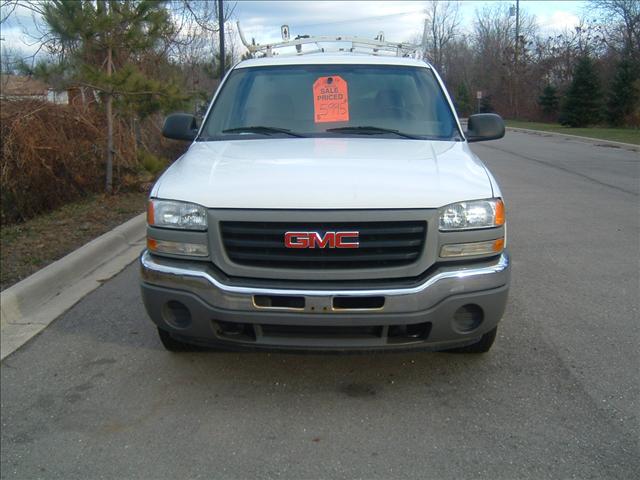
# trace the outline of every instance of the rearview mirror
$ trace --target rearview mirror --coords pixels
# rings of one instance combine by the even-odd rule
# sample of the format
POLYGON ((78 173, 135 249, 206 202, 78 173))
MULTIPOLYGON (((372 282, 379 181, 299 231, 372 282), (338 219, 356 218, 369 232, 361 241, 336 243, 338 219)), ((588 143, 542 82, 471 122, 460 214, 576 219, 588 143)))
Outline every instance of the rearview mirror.
POLYGON ((192 141, 195 139, 198 129, 196 119, 194 115, 183 113, 175 113, 166 117, 162 130, 162 135, 167 138, 179 140, 192 141))
POLYGON ((474 142, 499 139, 504 137, 505 131, 504 123, 501 117, 496 114, 487 113, 471 115, 468 119, 468 126, 465 135, 469 143, 474 142))

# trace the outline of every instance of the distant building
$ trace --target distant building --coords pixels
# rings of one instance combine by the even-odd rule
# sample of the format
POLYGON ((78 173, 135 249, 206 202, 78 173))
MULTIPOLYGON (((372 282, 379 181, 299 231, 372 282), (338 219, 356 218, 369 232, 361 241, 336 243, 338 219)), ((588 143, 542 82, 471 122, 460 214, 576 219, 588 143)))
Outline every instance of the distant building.
POLYGON ((5 100, 39 100, 57 104, 69 104, 69 93, 65 90, 60 91, 53 88, 44 82, 27 76, 13 75, 0 75, 0 99, 5 100))

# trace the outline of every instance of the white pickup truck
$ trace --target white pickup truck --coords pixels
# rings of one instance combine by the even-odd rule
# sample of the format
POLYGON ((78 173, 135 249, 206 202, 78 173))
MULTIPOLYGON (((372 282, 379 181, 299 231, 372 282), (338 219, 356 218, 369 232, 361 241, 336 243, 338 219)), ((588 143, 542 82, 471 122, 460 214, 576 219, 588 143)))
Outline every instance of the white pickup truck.
POLYGON ((268 57, 240 62, 228 73, 217 92, 200 127, 192 115, 178 113, 167 117, 162 133, 169 138, 191 141, 190 147, 160 178, 151 192, 148 207, 147 248, 140 257, 142 294, 148 314, 156 325, 163 345, 171 351, 187 349, 192 345, 300 350, 387 350, 416 348, 481 353, 490 349, 507 300, 510 271, 506 242, 505 208, 500 190, 491 173, 469 148, 468 142, 497 139, 505 135, 501 117, 489 114, 472 115, 464 132, 441 79, 428 63, 408 58, 345 53, 268 57))

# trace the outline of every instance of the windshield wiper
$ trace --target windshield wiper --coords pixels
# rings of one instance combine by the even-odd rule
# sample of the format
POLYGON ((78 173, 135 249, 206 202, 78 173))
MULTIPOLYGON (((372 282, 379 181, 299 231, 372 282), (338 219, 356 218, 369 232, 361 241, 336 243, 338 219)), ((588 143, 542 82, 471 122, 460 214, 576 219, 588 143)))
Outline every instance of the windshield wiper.
POLYGON ((402 132, 398 130, 393 129, 389 129, 381 127, 371 126, 352 126, 348 127, 344 127, 332 128, 326 130, 327 132, 344 133, 351 133, 367 135, 373 135, 377 133, 381 133, 383 134, 388 133, 397 135, 405 138, 414 139, 422 139, 420 137, 402 132))
POLYGON ((255 133, 259 134, 268 135, 275 133, 281 133, 289 135, 295 137, 299 137, 303 138, 306 136, 292 131, 288 129, 275 127, 263 126, 243 126, 245 127, 240 127, 223 130, 222 133, 255 133))

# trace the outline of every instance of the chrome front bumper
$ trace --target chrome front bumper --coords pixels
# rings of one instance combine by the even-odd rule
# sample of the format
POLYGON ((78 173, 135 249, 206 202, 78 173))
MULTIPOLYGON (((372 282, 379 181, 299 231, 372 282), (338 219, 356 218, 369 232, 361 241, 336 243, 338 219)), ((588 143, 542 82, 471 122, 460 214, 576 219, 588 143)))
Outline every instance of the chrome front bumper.
POLYGON ((229 285, 216 278, 214 271, 207 264, 196 262, 187 262, 153 256, 146 250, 140 257, 142 282, 153 285, 192 292, 206 302, 221 309, 249 311, 263 311, 268 308, 256 306, 252 298, 257 295, 274 296, 282 295, 291 296, 303 296, 307 301, 304 310, 319 312, 335 311, 331 307, 331 299, 337 296, 357 297, 382 296, 386 299, 383 309, 385 313, 413 312, 430 308, 449 296, 476 292, 500 287, 508 284, 510 273, 508 254, 504 253, 498 258, 486 263, 468 266, 442 267, 418 285, 405 288, 378 288, 358 290, 346 289, 316 289, 264 288, 229 285))
MULTIPOLYGON (((288 288, 292 283, 274 280, 274 288, 234 284, 205 262, 184 261, 154 256, 145 251, 140 258, 143 297, 148 313, 157 325, 181 337, 190 337, 214 341, 227 341, 216 334, 216 321, 269 325, 324 326, 388 325, 430 323, 431 333, 425 343, 446 346, 468 343, 495 327, 501 318, 506 302, 510 273, 510 261, 507 253, 485 262, 466 265, 442 266, 415 284, 390 288, 379 287, 362 289, 344 288, 288 288), (457 331, 451 320, 457 308, 470 303, 479 305, 486 314, 481 326, 471 332, 457 331), (167 319, 165 306, 172 300, 185 304, 191 313, 192 321, 188 326, 176 325, 167 319), (384 297, 384 305, 379 308, 335 308, 335 297, 357 298, 384 297), (303 308, 269 307, 256 305, 255 296, 280 297, 304 297, 303 308), (278 283, 286 284, 287 288, 279 287, 278 283)), ((313 346, 335 347, 382 346, 384 342, 346 343, 342 340, 336 343, 328 339, 326 343, 311 342, 313 346)), ((262 339, 265 346, 291 346, 305 348, 309 346, 305 341, 289 339, 283 343, 272 339, 262 339)))

